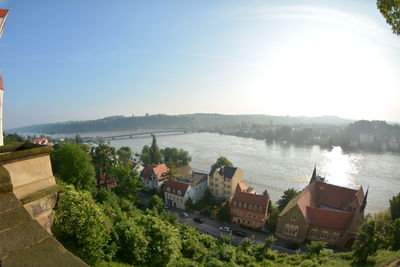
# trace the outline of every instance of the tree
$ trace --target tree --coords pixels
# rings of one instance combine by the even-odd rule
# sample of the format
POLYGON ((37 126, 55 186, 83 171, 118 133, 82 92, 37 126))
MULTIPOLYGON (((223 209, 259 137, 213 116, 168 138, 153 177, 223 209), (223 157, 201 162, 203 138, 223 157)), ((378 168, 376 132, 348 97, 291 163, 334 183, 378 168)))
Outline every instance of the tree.
POLYGON ((380 12, 384 17, 385 18, 387 23, 392 26, 392 30, 394 34, 399 35, 400 35, 400 0, 377 0, 377 6, 380 11, 380 12))
POLYGON ((4 134, 4 145, 16 143, 25 142, 26 140, 25 138, 21 136, 16 133, 11 133, 13 134, 4 134))
POLYGON ((78 145, 73 143, 65 143, 60 148, 53 152, 54 171, 57 176, 67 183, 72 184, 78 189, 85 189, 90 190, 94 188, 96 183, 95 174, 93 167, 91 163, 91 159, 89 155, 78 145))
POLYGON ((222 166, 233 167, 233 163, 229 161, 226 157, 219 157, 216 162, 216 163, 212 165, 212 169, 213 168, 216 166, 222 166))
POLYGON ((164 149, 161 149, 161 152, 164 158, 164 162, 173 167, 174 166, 186 166, 191 161, 191 157, 190 157, 188 152, 182 149, 178 149, 174 147, 170 148, 171 147, 168 147, 164 149))
POLYGON ((162 159, 162 155, 159 148, 157 144, 157 141, 155 135, 152 135, 152 143, 149 149, 150 163, 156 165, 161 164, 163 160, 162 159))
POLYGON ((132 170, 129 165, 119 164, 118 166, 114 166, 111 171, 112 176, 118 180, 118 183, 114 190, 117 195, 123 198, 125 198, 132 202, 136 202, 137 200, 136 192, 141 189, 141 184, 139 180, 139 176, 136 170, 132 170))
POLYGON ((313 255, 319 256, 321 251, 326 247, 326 242, 318 241, 311 241, 310 243, 306 245, 306 247, 310 252, 313 255))
POLYGON ((106 218, 99 207, 96 205, 88 192, 80 191, 76 191, 72 186, 68 186, 60 193, 58 203, 55 209, 55 219, 53 225, 52 230, 57 239, 63 243, 63 245, 89 264, 95 264, 102 260, 109 260, 113 257, 114 251, 108 251, 107 247, 108 245, 110 230, 106 228, 106 218))
POLYGON ((266 188, 263 192, 263 196, 265 196, 269 198, 269 194, 267 189, 266 188))
POLYGON ((279 211, 282 211, 290 201, 291 200, 299 194, 300 193, 293 188, 290 188, 285 191, 284 192, 282 196, 277 202, 278 207, 279 211))
POLYGON ((393 196, 391 200, 389 200, 390 206, 391 217, 394 222, 397 218, 400 218, 400 192, 397 196, 393 196))
POLYGON ((362 224, 357 233, 356 239, 353 245, 353 257, 355 262, 361 263, 365 262, 370 255, 374 255, 377 250, 377 245, 375 239, 375 221, 369 217, 367 217, 362 224))
POLYGON ((190 197, 186 200, 185 204, 185 208, 188 210, 192 210, 194 208, 194 204, 192 199, 190 197))
POLYGON ((125 162, 132 159, 132 151, 130 147, 122 147, 117 150, 117 153, 118 157, 121 161, 125 162))
POLYGON ((111 168, 117 164, 117 160, 116 155, 115 148, 103 143, 96 147, 92 148, 91 154, 97 177, 100 177, 101 174, 111 174, 111 168))
POLYGON ((74 142, 78 144, 82 144, 83 142, 83 141, 82 137, 78 134, 77 134, 74 139, 74 142))
POLYGON ((164 211, 164 203, 158 195, 153 195, 150 199, 148 205, 149 208, 156 211, 160 214, 161 213, 164 211))
POLYGON ((392 249, 395 250, 395 251, 400 249, 400 218, 397 218, 393 223, 393 234, 392 249))

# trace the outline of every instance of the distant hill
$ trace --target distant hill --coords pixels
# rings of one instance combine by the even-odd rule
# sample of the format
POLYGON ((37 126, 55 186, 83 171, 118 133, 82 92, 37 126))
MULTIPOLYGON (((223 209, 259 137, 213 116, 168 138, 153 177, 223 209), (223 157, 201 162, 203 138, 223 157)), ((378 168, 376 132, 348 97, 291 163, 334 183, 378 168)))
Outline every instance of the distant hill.
POLYGON ((131 117, 119 116, 108 117, 96 120, 80 121, 72 121, 56 123, 34 125, 6 130, 7 132, 30 133, 43 133, 48 134, 98 132, 115 131, 152 129, 164 129, 209 130, 217 127, 221 127, 244 122, 246 123, 269 124, 271 123, 284 125, 305 124, 321 124, 346 125, 352 122, 352 120, 345 119, 334 116, 308 117, 275 116, 265 115, 228 115, 218 114, 199 113, 195 114, 171 115, 159 114, 155 115, 131 117))

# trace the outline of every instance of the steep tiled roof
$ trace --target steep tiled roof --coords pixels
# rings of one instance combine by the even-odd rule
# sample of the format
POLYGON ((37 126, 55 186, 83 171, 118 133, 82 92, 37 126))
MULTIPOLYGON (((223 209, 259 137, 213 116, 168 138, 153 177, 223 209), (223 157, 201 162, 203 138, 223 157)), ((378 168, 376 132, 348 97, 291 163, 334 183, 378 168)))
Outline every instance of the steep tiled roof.
POLYGON ((164 164, 160 164, 156 166, 148 166, 143 169, 141 173, 141 176, 146 177, 144 178, 150 179, 151 175, 154 174, 157 176, 158 180, 162 180, 165 178, 165 174, 169 171, 169 168, 164 164))
POLYGON ((310 184, 298 195, 288 203, 279 216, 282 216, 296 206, 298 206, 306 220, 313 225, 323 226, 332 228, 343 229, 347 228, 350 224, 355 212, 358 212, 361 205, 360 200, 365 198, 362 188, 356 190, 326 183, 321 181, 316 180, 310 184))
POLYGON ((218 166, 215 166, 211 169, 210 176, 213 176, 217 170, 221 176, 222 176, 229 179, 232 179, 235 174, 237 169, 239 168, 235 167, 221 166, 216 165, 218 166))
POLYGON ((180 196, 184 196, 186 192, 189 187, 189 184, 177 181, 174 181, 170 180, 166 182, 165 187, 167 192, 175 194, 180 196), (178 194, 178 191, 182 192, 180 193, 182 194, 178 194))
POLYGON ((253 194, 256 194, 256 191, 254 189, 243 182, 240 182, 237 184, 236 191, 245 192, 253 194))
POLYGON ((9 10, 7 9, 0 9, 0 17, 5 17, 7 14, 9 10))
POLYGON ((353 217, 353 212, 347 212, 325 209, 309 207, 307 205, 307 217, 311 224, 313 225, 332 228, 343 229, 347 228, 350 224, 353 217))
POLYGON ((231 201, 232 202, 236 201, 237 202, 245 203, 253 205, 262 206, 263 208, 263 212, 267 210, 268 209, 269 199, 267 196, 254 194, 250 193, 243 192, 239 191, 236 191, 231 201))

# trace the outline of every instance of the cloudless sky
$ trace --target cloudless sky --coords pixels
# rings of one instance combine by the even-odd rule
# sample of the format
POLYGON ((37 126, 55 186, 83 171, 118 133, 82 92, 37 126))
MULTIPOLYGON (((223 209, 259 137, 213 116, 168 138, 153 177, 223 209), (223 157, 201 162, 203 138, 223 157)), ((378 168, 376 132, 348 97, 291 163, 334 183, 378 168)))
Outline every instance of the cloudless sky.
POLYGON ((299 0, 261 1, 244 0, 240 1, 134 1, 70 0, 46 1, 0 0, 0 8, 11 8, 0 45, 0 63, 5 87, 4 104, 5 129, 39 123, 93 119, 114 115, 142 115, 146 113, 182 114, 191 113, 258 114, 304 116, 336 115, 353 119, 376 119, 400 122, 400 37, 393 34, 376 7, 376 2, 371 0, 346 1, 303 1, 299 0))

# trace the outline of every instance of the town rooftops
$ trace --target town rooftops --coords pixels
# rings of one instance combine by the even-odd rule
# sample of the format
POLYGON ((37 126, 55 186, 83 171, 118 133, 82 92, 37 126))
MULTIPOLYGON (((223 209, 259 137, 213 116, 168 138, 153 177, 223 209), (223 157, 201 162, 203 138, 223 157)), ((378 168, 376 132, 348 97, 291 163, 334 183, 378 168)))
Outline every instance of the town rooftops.
POLYGON ((187 193, 186 192, 190 185, 189 183, 181 182, 183 181, 178 181, 168 180, 165 185, 165 188, 168 193, 172 193, 177 195, 179 196, 183 196, 187 193))
POLYGON ((223 177, 228 179, 232 179, 236 172, 238 168, 236 167, 232 167, 216 165, 211 169, 210 176, 213 176, 217 171, 219 174, 219 175, 223 176, 223 177))
POLYGON ((268 209, 269 199, 267 196, 254 194, 245 192, 236 191, 231 201, 236 202, 247 203, 247 205, 251 204, 252 206, 257 205, 259 208, 260 206, 263 208, 263 212, 264 212, 268 209))
POLYGON ((198 172, 194 171, 192 171, 192 173, 181 179, 178 180, 186 183, 190 183, 192 185, 190 186, 195 186, 203 182, 208 180, 208 175, 205 173, 198 172))
POLYGON ((304 217, 311 225, 322 226, 339 229, 344 229, 348 227, 351 222, 355 212, 362 212, 365 206, 366 198, 364 195, 362 187, 357 190, 343 187, 316 180, 310 184, 300 193, 296 197, 290 201, 280 214, 281 217, 297 205, 301 211, 304 217))
POLYGON ((150 179, 153 174, 159 179, 157 180, 163 180, 165 177, 166 173, 168 173, 169 169, 164 163, 156 166, 148 166, 143 169, 141 173, 142 176, 148 179, 150 179))
POLYGON ((256 194, 256 191, 254 189, 243 182, 239 182, 237 185, 236 191, 244 192, 254 194, 256 194))

